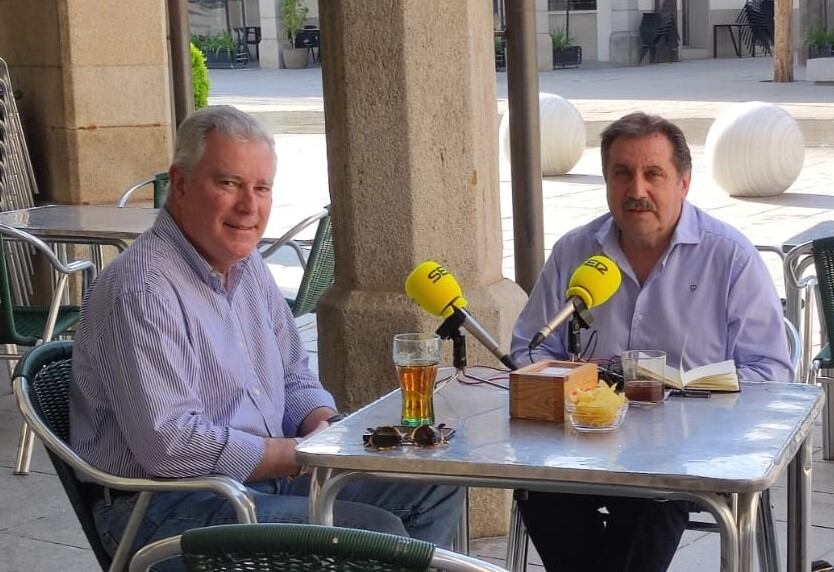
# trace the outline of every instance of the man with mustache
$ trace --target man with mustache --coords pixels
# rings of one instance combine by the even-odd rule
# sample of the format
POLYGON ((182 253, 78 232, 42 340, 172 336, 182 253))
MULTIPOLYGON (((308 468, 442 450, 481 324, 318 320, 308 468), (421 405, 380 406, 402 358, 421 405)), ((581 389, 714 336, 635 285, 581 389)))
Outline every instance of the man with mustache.
MULTIPOLYGON (((568 233, 557 242, 513 331, 512 356, 519 364, 529 361, 527 345, 538 330, 566 303, 565 293, 570 275, 587 257, 601 253, 615 261, 622 271, 623 284, 610 301, 592 309, 596 338, 593 355, 583 355, 584 360, 617 357, 629 349, 664 349, 670 365, 682 364, 685 369, 733 358, 740 379, 789 382, 793 379, 780 303, 770 275, 754 246, 738 231, 686 202, 691 176, 691 155, 681 129, 663 118, 636 111, 614 122, 602 133, 601 150, 609 213, 568 233)), ((688 503, 681 502, 530 492, 518 503, 531 537, 548 571, 600 570, 646 572, 667 570, 688 520, 688 503)), ((561 327, 533 352, 533 359, 567 359, 567 327, 561 327)))
MULTIPOLYGON (((229 106, 203 108, 186 118, 178 131, 167 202, 154 225, 102 272, 84 303, 74 348, 71 399, 71 445, 82 458, 108 473, 128 477, 176 478, 224 474, 246 483, 254 497, 258 522, 306 522, 310 477, 302 474, 294 453, 298 440, 337 421, 334 401, 311 370, 292 315, 256 248, 264 232, 271 210, 276 161, 273 136, 251 117, 229 106)), ((347 487, 335 504, 335 525, 413 536, 448 547, 459 520, 464 492, 455 487, 358 480, 347 487)), ((186 529, 238 521, 228 502, 210 492, 169 492, 155 494, 141 523, 133 550, 153 541, 182 533, 186 529)), ((104 490, 94 507, 96 526, 106 549, 114 554, 138 494, 104 490)))

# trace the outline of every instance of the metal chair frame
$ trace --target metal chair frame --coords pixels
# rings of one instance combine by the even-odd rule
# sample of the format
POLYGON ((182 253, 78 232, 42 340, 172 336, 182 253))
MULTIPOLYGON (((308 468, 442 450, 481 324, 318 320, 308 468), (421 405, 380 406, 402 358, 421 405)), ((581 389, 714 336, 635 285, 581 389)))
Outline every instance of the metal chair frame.
MULTIPOLYGON (((251 495, 244 485, 228 477, 214 476, 174 479, 128 478, 112 475, 89 464, 77 454, 61 436, 57 435, 50 424, 42 416, 32 399, 33 384, 42 368, 59 361, 53 359, 55 354, 61 355, 64 362, 71 360, 72 342, 55 342, 40 345, 26 354, 16 368, 13 388, 18 407, 25 421, 45 445, 59 474, 76 479, 76 483, 86 482, 112 489, 139 492, 139 497, 131 514, 116 552, 109 561, 97 537, 91 537, 91 533, 85 527, 85 532, 103 569, 114 571, 121 571, 127 568, 131 548, 143 517, 154 493, 166 491, 185 491, 208 490, 227 499, 234 508, 240 523, 257 523, 255 505, 251 495)), ((80 507, 74 504, 73 508, 83 524, 82 511, 91 523, 92 506, 80 507)), ((66 408, 70 407, 67 399, 66 408)))
MULTIPOLYGON (((289 532, 299 535, 298 553, 305 556, 311 553, 319 554, 329 563, 340 560, 339 556, 332 554, 329 549, 340 544, 361 542, 366 543, 352 551, 359 560, 384 560, 385 550, 379 551, 380 546, 388 548, 393 543, 398 549, 398 556, 414 553, 416 561, 423 560, 429 565, 424 569, 435 569, 453 572, 509 572, 503 568, 481 560, 436 547, 427 542, 369 531, 312 525, 266 523, 251 525, 234 525, 234 533, 255 535, 267 532, 289 532), (347 536, 346 542, 340 542, 340 534, 347 536)), ((201 545, 220 546, 223 541, 223 534, 230 530, 229 526, 217 526, 190 530, 182 535, 164 539, 148 545, 137 552, 130 564, 129 572, 147 572, 154 564, 189 553, 188 544, 196 549, 201 545)), ((271 550, 295 552, 285 545, 277 548, 266 537, 262 542, 254 542, 245 548, 258 552, 259 570, 278 569, 282 568, 268 568, 263 564, 271 550)), ((232 568, 224 566, 222 570, 241 570, 249 568, 235 567, 231 558, 228 563, 232 568)), ((242 557, 247 555, 241 548, 238 552, 242 557)), ((417 566, 408 566, 408 570, 416 570, 417 566)), ((210 570, 201 566, 198 570, 210 570)), ((337 566, 329 569, 343 569, 337 566)), ((391 569, 402 570, 399 566, 391 569)))
POLYGON ((261 247, 260 252, 263 258, 267 259, 284 246, 292 248, 304 272, 296 299, 288 300, 295 318, 314 310, 319 298, 325 289, 333 283, 334 273, 332 226, 330 215, 330 207, 328 206, 313 215, 307 217, 295 225, 279 238, 261 247), (314 223, 318 223, 317 233, 310 246, 309 257, 304 254, 303 242, 293 239, 301 231, 314 223))
MULTIPOLYGON (((17 332, 15 324, 15 313, 25 306, 14 306, 2 309, 6 316, 5 331, 3 335, 5 344, 15 347, 36 346, 51 340, 56 332, 56 326, 60 313, 68 308, 62 304, 68 280, 71 275, 83 272, 85 285, 92 283, 96 275, 96 266, 88 260, 77 260, 66 264, 59 259, 49 246, 38 238, 24 231, 0 223, 0 249, 2 249, 3 237, 20 242, 44 256, 56 274, 57 278, 42 332, 37 337, 25 336, 17 332)), ((30 467, 34 436, 25 420, 21 424, 13 474, 20 475, 27 475, 30 467)), ((0 353, 0 359, 17 360, 24 354, 18 351, 12 352, 6 351, 0 353)), ((11 276, 0 277, 1 291, 10 286, 11 276)), ((4 294, 3 306, 11 305, 11 293, 4 294)), ((64 324, 58 329, 58 333, 65 331, 68 326, 64 318, 64 324)), ((2 263, 5 268, 5 252, 0 252, 0 256, 4 257, 2 263)), ((4 268, 8 274, 10 269, 4 268)))
POLYGON ((117 201, 116 206, 120 208, 125 207, 133 194, 146 185, 153 185, 153 204, 154 208, 160 208, 164 202, 165 193, 169 182, 169 177, 167 172, 160 172, 153 176, 143 180, 131 186, 125 190, 117 201))

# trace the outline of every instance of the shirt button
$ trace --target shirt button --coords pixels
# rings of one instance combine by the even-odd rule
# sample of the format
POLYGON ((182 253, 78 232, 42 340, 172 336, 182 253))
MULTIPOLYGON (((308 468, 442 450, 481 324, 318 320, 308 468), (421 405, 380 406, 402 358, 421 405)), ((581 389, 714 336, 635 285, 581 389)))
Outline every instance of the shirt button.
POLYGON ((638 321, 643 319, 643 315, 644 314, 640 313, 637 316, 638 321))
POLYGON ((253 394, 256 396, 260 396, 261 393, 259 389, 255 388, 254 390, 253 388, 253 394))

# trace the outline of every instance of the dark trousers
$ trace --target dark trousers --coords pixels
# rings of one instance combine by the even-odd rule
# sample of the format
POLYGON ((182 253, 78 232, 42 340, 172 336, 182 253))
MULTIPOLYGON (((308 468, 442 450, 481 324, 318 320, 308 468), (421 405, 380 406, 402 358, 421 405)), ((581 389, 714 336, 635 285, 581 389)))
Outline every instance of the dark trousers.
POLYGON ((548 493, 529 491, 526 500, 519 500, 518 505, 529 534, 548 572, 583 572, 593 570, 604 570, 608 572, 661 572, 668 569, 688 520, 689 503, 684 501, 658 501, 647 499, 548 493), (599 511, 604 507, 607 513, 599 511))

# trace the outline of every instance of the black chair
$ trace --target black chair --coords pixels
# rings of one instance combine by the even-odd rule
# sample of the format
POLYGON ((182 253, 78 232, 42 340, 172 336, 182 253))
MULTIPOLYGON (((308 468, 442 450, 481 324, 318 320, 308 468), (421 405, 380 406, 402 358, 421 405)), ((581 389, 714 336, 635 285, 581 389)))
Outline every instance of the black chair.
POLYGON ((190 530, 181 535, 150 544, 138 552, 130 564, 130 572, 147 572, 154 564, 182 555, 188 572, 240 572, 244 571, 321 572, 422 572, 430 570, 446 570, 460 572, 508 572, 502 568, 480 560, 438 548, 428 542, 387 534, 363 530, 302 524, 266 524, 219 526, 190 530))
POLYGON ((647 12, 643 13, 640 27, 641 51, 638 63, 639 65, 648 52, 650 56, 650 63, 657 63, 657 48, 662 45, 669 53, 669 62, 673 62, 673 53, 679 39, 676 22, 676 15, 671 13, 647 12))
POLYGON ((70 431, 69 394, 72 381, 72 342, 55 342, 44 343, 31 350, 19 361, 15 370, 13 386, 18 408, 31 429, 42 440, 68 498, 97 559, 103 570, 125 570, 138 526, 155 491, 210 490, 225 497, 235 508, 239 521, 243 523, 256 523, 254 503, 246 488, 231 478, 218 476, 177 479, 148 479, 126 478, 106 473, 89 464, 75 453, 69 445, 70 431), (95 502, 103 498, 105 488, 138 492, 139 496, 115 555, 111 558, 102 545, 95 527, 93 509, 95 502), (79 475, 83 475, 85 481, 80 480, 79 475))
POLYGON ((735 22, 746 25, 740 29, 740 41, 746 45, 751 55, 755 56, 757 45, 761 47, 764 53, 770 55, 774 34, 774 9, 773 0, 747 0, 735 22))
POLYGON ((296 32, 294 48, 306 48, 308 51, 308 56, 312 56, 313 62, 320 62, 320 30, 314 27, 305 26, 305 28, 296 32))

